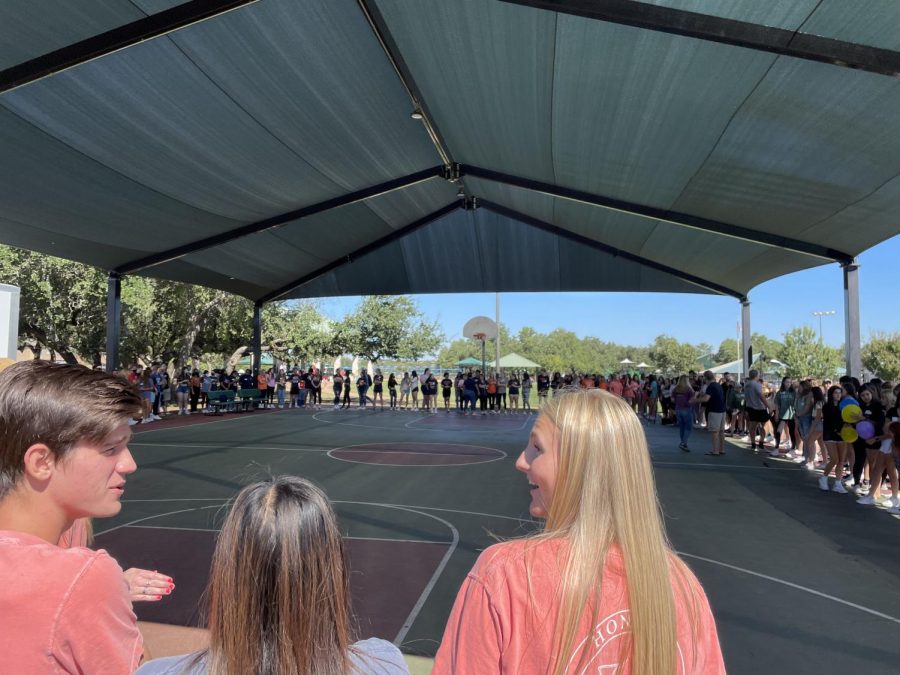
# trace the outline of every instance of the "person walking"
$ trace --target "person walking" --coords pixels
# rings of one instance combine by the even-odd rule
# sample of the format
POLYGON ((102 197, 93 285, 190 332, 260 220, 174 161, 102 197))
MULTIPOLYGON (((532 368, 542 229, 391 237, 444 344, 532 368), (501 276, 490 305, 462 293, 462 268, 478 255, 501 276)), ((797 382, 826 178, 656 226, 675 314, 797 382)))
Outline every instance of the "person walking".
POLYGON ((679 449, 685 452, 690 452, 688 443, 693 427, 693 413, 692 404, 694 396, 694 391, 690 384, 686 375, 681 375, 673 391, 673 400, 676 418, 679 430, 679 439, 680 437, 679 449))

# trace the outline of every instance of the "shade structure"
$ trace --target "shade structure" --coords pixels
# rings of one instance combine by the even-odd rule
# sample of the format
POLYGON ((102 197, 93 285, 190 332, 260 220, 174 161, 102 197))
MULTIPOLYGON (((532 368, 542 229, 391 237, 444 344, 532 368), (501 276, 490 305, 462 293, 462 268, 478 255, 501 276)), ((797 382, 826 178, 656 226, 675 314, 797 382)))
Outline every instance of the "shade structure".
POLYGON ((162 0, 106 0, 100 4, 34 1, 0 5, 0 242, 50 253, 116 271, 191 282, 238 293, 256 301, 369 293, 565 290, 715 293, 741 298, 762 281, 816 265, 843 262, 897 233, 900 198, 900 90, 896 86, 899 3, 870 3, 859 13, 840 0, 759 3, 754 0, 661 2, 358 0, 233 2, 162 0))
MULTIPOLYGON (((500 357, 500 368, 519 369, 527 369, 540 368, 539 364, 536 363, 516 353, 512 352, 506 355, 500 357)), ((494 368, 496 361, 492 361, 486 364, 494 368)))
POLYGON ((636 368, 641 369, 645 369, 653 367, 651 365, 644 362, 642 362, 638 364, 637 363, 636 368))
POLYGON ((468 357, 461 360, 455 364, 459 367, 470 367, 479 366, 483 363, 481 360, 474 357, 468 357))
POLYGON ((634 364, 635 362, 626 357, 627 358, 622 359, 619 363, 623 365, 627 365, 634 364))
POLYGON ((710 371, 715 374, 722 374, 727 373, 738 374, 742 373, 743 367, 743 361, 739 359, 730 362, 714 366, 709 368, 710 371))

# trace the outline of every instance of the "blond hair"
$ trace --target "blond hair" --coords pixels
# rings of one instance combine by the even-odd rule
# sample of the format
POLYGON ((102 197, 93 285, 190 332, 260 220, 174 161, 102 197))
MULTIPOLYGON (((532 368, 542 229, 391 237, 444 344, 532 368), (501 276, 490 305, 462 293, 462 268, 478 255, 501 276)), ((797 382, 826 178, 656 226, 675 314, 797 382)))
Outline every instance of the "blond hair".
MULTIPOLYGON (((677 648, 675 594, 684 599, 694 618, 700 613, 691 573, 672 551, 666 537, 657 501, 648 499, 648 487, 653 488, 654 479, 646 437, 634 411, 617 396, 599 389, 572 389, 549 400, 540 413, 555 425, 559 433, 559 461, 557 477, 544 532, 536 540, 565 539, 569 545, 561 580, 561 601, 555 629, 555 675, 562 675, 571 664, 567 662, 585 613, 591 611, 592 625, 596 624, 604 564, 611 545, 619 545, 623 559, 631 616, 631 636, 622 645, 621 662, 631 661, 631 672, 643 675, 669 675, 676 671, 677 648)), ((589 649, 583 650, 576 665, 587 664, 589 649)))

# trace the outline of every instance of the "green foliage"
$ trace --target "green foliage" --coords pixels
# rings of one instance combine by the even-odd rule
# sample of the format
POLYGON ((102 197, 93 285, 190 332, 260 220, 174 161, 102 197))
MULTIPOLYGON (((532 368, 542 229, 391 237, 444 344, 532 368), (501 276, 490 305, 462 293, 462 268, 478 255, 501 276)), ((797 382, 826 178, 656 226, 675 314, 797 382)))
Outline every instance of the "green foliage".
POLYGON ((776 340, 767 337, 761 334, 756 333, 752 333, 751 338, 751 343, 753 351, 753 359, 754 361, 763 355, 767 361, 773 358, 779 358, 778 356, 781 352, 782 344, 776 340))
POLYGON ((719 364, 728 363, 737 360, 741 358, 740 348, 738 342, 735 338, 727 338, 721 342, 715 356, 716 363, 719 364))
POLYGON ((405 296, 376 296, 365 296, 352 313, 343 319, 337 328, 332 346, 336 353, 350 353, 377 362, 385 358, 415 360, 437 351, 444 339, 443 335, 436 321, 429 321, 419 310, 413 300, 405 296))
POLYGON ((862 347, 862 363, 866 369, 886 381, 896 382, 900 377, 900 333, 896 332, 889 333, 877 332, 872 334, 867 344, 862 347))
POLYGON ((672 375, 684 374, 691 370, 697 370, 699 354, 695 346, 685 343, 681 343, 673 337, 665 335, 659 335, 654 341, 649 350, 649 354, 653 364, 665 374, 672 375))
POLYGON ((20 307, 20 347, 30 347, 38 353, 42 348, 50 349, 68 362, 76 364, 78 355, 93 364, 99 364, 101 354, 105 349, 105 313, 106 279, 104 274, 97 269, 32 252, 0 245, 0 280, 21 288, 20 307))
POLYGON ((784 375, 790 377, 823 377, 833 378, 842 361, 842 356, 841 352, 820 342, 814 329, 808 325, 795 328, 785 333, 783 343, 777 353, 772 354, 766 353, 769 359, 776 358, 785 365, 784 375))

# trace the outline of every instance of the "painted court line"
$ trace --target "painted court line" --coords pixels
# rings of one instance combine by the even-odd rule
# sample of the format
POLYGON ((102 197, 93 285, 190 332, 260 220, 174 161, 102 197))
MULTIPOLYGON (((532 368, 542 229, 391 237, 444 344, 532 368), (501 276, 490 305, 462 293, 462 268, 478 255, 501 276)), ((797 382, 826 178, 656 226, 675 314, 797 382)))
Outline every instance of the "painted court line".
POLYGON ((241 445, 213 444, 167 443, 139 442, 137 443, 131 442, 129 446, 148 447, 183 448, 187 449, 198 448, 196 449, 209 448, 227 450, 263 450, 293 452, 325 452, 326 448, 308 448, 241 445))
MULTIPOLYGON (((449 545, 453 542, 449 540, 402 539, 400 538, 376 537, 369 537, 351 536, 343 535, 341 539, 348 540, 373 541, 418 544, 428 544, 449 545)), ((220 532, 220 529, 210 528, 202 528, 167 526, 141 525, 128 525, 128 529, 166 530, 200 532, 220 532)))
POLYGON ((900 618, 896 618, 843 599, 788 581, 733 565, 712 559, 678 551, 678 555, 689 558, 699 560, 770 581, 815 595, 858 610, 889 621, 900 624, 900 618))
POLYGON ((701 462, 675 462, 655 461, 651 461, 654 466, 677 466, 702 468, 709 467, 724 469, 742 469, 765 470, 784 470, 797 471, 797 465, 782 467, 773 467, 750 465, 730 465, 718 462, 711 463, 701 462))
MULTIPOLYGON (((438 413, 436 417, 432 417, 429 415, 425 415, 420 417, 405 424, 406 428, 419 430, 422 429, 429 429, 425 426, 412 426, 425 419, 441 419, 438 413)), ((523 430, 529 421, 529 416, 525 416, 525 419, 519 427, 501 430, 503 431, 512 432, 523 430)), ((451 431, 455 431, 460 429, 441 428, 431 430, 451 431)), ((462 429, 465 431, 473 431, 468 429, 462 429)), ((459 413, 450 413, 452 414, 459 415, 459 413)), ((506 418, 497 418, 501 420, 506 418)))
MULTIPOLYGON (((341 414, 325 411, 316 414, 311 417, 315 420, 326 424, 348 426, 370 429, 381 429, 395 431, 402 430, 403 427, 394 427, 364 424, 357 424, 350 422, 341 422, 328 420, 318 417, 324 414, 328 415, 341 414)), ((418 431, 422 431, 442 433, 452 432, 455 433, 484 433, 491 430, 487 429, 443 428, 429 428, 426 426, 408 427, 408 423, 403 426, 418 431)), ((522 426, 516 429, 506 429, 500 431, 513 432, 518 431, 524 428, 528 420, 526 419, 522 426)))

